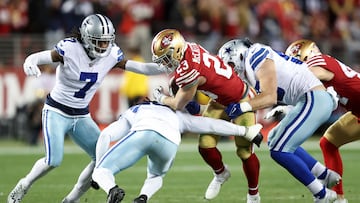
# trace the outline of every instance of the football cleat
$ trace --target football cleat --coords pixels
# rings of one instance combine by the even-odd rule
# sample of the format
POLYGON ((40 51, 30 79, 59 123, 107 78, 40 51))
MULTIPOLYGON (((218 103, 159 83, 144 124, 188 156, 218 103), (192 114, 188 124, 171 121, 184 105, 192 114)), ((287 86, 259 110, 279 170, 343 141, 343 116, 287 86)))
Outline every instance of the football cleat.
POLYGON ((27 189, 28 191, 29 187, 25 186, 24 182, 26 180, 23 178, 19 180, 19 181, 13 190, 12 190, 8 196, 7 203, 20 203, 27 192, 27 189))
POLYGON ((140 195, 140 196, 134 199, 133 202, 134 203, 146 203, 148 198, 146 195, 140 195))
POLYGON ((259 193, 255 194, 257 195, 253 195, 247 194, 247 203, 260 203, 261 198, 260 197, 259 193))
POLYGON ((108 195, 107 199, 107 203, 120 203, 123 199, 125 195, 125 194, 124 190, 118 187, 118 186, 114 186, 116 187, 111 188, 108 195))
POLYGON ((90 184, 93 189, 98 190, 100 189, 100 187, 97 182, 96 182, 92 179, 91 178, 90 184))
POLYGON ((244 136, 246 139, 255 144, 259 147, 263 139, 263 136, 260 131, 261 130, 263 126, 260 124, 256 124, 251 126, 246 127, 246 132, 244 136))
POLYGON ((66 198, 64 198, 61 203, 80 203, 80 200, 79 199, 74 201, 71 201, 66 198))
POLYGON ((317 203, 333 203, 337 198, 337 193, 334 191, 326 188, 326 193, 325 197, 321 199, 317 198, 314 198, 314 202, 317 203))
POLYGON ((341 199, 340 198, 336 199, 333 203, 348 203, 348 200, 344 198, 341 199))
POLYGON ((226 182, 231 176, 231 174, 227 166, 225 166, 225 168, 223 172, 219 174, 214 174, 214 178, 213 179, 210 183, 206 191, 205 195, 205 199, 209 200, 213 199, 219 194, 222 184, 226 182))
POLYGON ((325 187, 330 188, 334 187, 335 185, 339 184, 340 180, 341 180, 341 176, 336 172, 330 169, 327 169, 327 174, 325 178, 326 179, 319 179, 325 187))

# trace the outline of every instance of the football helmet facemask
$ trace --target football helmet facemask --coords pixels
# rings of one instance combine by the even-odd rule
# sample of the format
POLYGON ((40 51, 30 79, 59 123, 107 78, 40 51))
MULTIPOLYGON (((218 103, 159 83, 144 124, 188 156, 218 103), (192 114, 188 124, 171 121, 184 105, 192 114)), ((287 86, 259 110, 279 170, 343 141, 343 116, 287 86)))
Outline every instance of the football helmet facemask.
POLYGON ((245 58, 244 54, 252 44, 252 43, 249 39, 245 38, 246 39, 237 39, 231 40, 227 42, 219 49, 218 54, 218 55, 226 64, 231 65, 238 74, 242 74, 245 70, 245 58))
POLYGON ((90 57, 96 58, 108 56, 115 39, 115 30, 113 25, 110 19, 104 15, 98 14, 93 14, 85 18, 82 23, 80 28, 79 28, 84 48, 87 50, 90 57))
POLYGON ((309 40, 303 39, 299 40, 298 40, 290 44, 288 48, 286 49, 285 54, 299 59, 304 62, 316 55, 317 55, 321 54, 320 50, 315 43, 315 42, 309 40))
POLYGON ((152 61, 166 67, 169 74, 173 72, 179 65, 180 62, 183 58, 186 47, 186 42, 180 32, 174 29, 166 29, 159 32, 154 38, 152 42, 151 48, 152 54, 152 61))

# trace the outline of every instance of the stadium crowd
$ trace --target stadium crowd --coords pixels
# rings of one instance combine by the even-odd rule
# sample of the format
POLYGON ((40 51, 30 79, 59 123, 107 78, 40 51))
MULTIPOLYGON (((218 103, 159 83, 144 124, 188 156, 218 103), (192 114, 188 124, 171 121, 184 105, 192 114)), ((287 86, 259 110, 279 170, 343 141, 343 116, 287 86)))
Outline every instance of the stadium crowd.
POLYGON ((247 36, 258 41, 269 45, 278 50, 284 51, 289 43, 300 38, 307 38, 317 42, 318 46, 326 53, 331 53, 351 65, 359 63, 354 56, 360 51, 360 0, 269 0, 265 1, 257 0, 226 0, 222 1, 212 0, 112 0, 101 1, 96 0, 0 0, 0 37, 15 34, 43 34, 49 47, 69 33, 73 28, 78 26, 84 17, 93 13, 99 13, 108 16, 113 22, 118 34, 128 39, 128 48, 139 47, 142 55, 146 60, 150 60, 149 46, 153 35, 162 29, 171 27, 180 30, 187 39, 197 41, 210 51, 215 52, 223 42, 228 39, 247 36))

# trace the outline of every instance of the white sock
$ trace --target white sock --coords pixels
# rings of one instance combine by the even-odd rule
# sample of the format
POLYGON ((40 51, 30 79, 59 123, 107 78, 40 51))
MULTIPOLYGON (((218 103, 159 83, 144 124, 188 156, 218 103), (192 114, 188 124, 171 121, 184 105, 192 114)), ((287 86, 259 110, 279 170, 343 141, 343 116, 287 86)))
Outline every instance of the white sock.
POLYGON ((31 170, 26 176, 23 183, 25 184, 25 187, 29 187, 37 180, 48 173, 48 172, 54 168, 50 166, 45 163, 45 157, 42 158, 36 161, 31 170))
POLYGON ((319 162, 317 162, 313 167, 311 170, 311 173, 316 177, 318 177, 326 171, 327 169, 324 165, 319 162))
POLYGON ((116 186, 114 174, 108 169, 104 168, 95 168, 92 175, 93 180, 98 183, 99 187, 103 189, 107 194, 109 193, 110 189, 116 186))
POLYGON ((149 177, 145 180, 140 193, 141 194, 147 195, 148 199, 149 199, 162 187, 163 179, 161 176, 151 176, 153 177, 149 177))
POLYGON ((94 160, 93 162, 92 160, 83 170, 80 174, 77 182, 70 193, 66 196, 66 199, 69 201, 77 201, 91 186, 91 177, 95 164, 94 160))

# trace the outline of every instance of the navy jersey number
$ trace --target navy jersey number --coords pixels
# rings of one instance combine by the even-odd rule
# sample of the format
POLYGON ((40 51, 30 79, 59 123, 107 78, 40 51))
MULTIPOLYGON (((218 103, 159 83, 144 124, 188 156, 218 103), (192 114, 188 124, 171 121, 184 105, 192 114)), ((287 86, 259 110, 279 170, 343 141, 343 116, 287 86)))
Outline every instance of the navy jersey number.
POLYGON ((93 73, 81 72, 80 77, 80 81, 85 81, 87 82, 85 86, 78 91, 73 95, 77 98, 84 98, 86 94, 86 90, 87 92, 96 82, 98 78, 98 73, 93 73))

